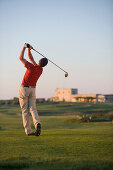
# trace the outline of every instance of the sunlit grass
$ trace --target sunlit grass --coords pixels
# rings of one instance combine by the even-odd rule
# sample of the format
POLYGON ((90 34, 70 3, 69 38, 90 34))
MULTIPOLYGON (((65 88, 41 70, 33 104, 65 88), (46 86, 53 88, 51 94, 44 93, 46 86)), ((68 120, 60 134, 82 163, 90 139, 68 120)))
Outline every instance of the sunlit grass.
MULTIPOLYGON (((22 125, 22 121, 20 108, 15 106, 0 108, 0 169, 44 169, 50 170, 57 169, 79 169, 112 169, 113 165, 113 126, 112 122, 102 122, 80 123, 73 123, 65 122, 69 119, 72 119, 73 117, 72 111, 74 106, 70 104, 64 104, 50 105, 44 104, 46 105, 40 104, 42 105, 38 106, 40 113, 40 117, 42 125, 42 132, 40 137, 27 137, 24 132, 23 126, 22 125), (50 116, 46 116, 43 111, 45 106, 46 110, 50 116), (55 110, 59 111, 57 115, 53 111, 55 110), (62 114, 59 108, 62 108, 62 114), (42 112, 40 111, 42 107, 42 112), (50 109, 52 111, 49 113, 50 109)), ((80 109, 80 104, 75 109, 80 109)), ((85 105, 81 107, 90 107, 85 105)), ((102 105, 98 109, 102 109, 102 105)), ((33 123, 31 128, 34 128, 33 123)))

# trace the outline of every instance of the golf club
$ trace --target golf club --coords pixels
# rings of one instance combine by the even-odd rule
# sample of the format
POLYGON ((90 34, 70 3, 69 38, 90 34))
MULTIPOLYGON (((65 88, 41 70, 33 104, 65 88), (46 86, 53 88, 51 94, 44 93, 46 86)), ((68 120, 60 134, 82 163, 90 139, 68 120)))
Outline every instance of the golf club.
POLYGON ((64 72, 65 72, 65 77, 69 76, 68 75, 68 73, 56 64, 49 59, 39 52, 33 48, 31 49, 33 50, 43 57, 47 58, 48 60, 49 61, 57 67, 64 72))

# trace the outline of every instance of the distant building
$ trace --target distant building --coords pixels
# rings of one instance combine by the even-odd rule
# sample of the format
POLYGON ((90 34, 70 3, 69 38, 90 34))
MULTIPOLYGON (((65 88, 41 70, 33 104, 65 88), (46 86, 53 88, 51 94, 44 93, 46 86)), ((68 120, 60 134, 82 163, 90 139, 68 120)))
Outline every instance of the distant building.
POLYGON ((66 88, 61 89, 57 88, 55 91, 55 95, 52 97, 51 98, 52 101, 64 101, 68 102, 72 101, 72 100, 76 93, 77 95, 78 93, 78 89, 66 88))
POLYGON ((113 103, 113 94, 108 94, 104 95, 105 97, 105 102, 108 103, 113 103))
POLYGON ((56 101, 56 102, 60 101, 73 102, 92 102, 97 103, 95 102, 112 103, 113 101, 113 94, 106 95, 100 94, 78 94, 78 89, 68 88, 61 88, 63 89, 57 88, 55 91, 55 95, 49 99, 52 101, 56 101))

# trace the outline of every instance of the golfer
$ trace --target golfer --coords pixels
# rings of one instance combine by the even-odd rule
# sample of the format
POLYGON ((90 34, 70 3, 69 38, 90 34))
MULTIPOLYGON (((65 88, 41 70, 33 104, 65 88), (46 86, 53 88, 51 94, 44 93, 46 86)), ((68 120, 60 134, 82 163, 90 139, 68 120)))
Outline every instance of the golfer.
POLYGON ((29 136, 33 135, 35 136, 39 136, 41 132, 41 124, 40 122, 38 113, 36 107, 36 95, 35 93, 36 89, 36 85, 37 81, 41 75, 43 71, 43 67, 47 65, 48 61, 47 58, 43 58, 39 61, 38 65, 35 61, 31 53, 32 46, 28 44, 25 44, 21 52, 19 57, 20 61, 24 64, 25 68, 27 68, 27 69, 24 76, 21 86, 19 90, 19 98, 20 106, 22 111, 23 127, 24 125, 26 135, 29 136), (30 113, 31 113, 33 120, 33 121, 35 128, 35 133, 32 132, 30 121, 30 113), (28 55, 30 62, 27 61, 24 57, 24 53, 26 48, 28 48, 28 55))

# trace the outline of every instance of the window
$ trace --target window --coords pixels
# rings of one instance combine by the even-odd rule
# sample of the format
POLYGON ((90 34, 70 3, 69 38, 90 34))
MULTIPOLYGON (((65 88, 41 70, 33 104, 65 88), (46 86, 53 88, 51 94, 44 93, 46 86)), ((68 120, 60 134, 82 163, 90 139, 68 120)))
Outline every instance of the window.
POLYGON ((71 91, 72 94, 77 94, 77 89, 72 89, 72 93, 71 91))

